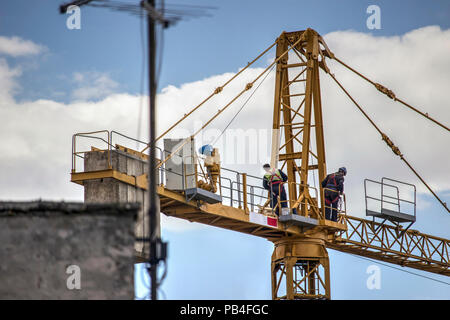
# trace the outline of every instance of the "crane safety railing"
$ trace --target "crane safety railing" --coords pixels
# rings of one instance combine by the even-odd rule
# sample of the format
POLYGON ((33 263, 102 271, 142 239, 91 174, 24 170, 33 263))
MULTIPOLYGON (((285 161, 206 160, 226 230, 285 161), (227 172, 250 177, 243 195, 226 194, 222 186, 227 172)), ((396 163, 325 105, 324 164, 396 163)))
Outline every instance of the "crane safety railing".
MULTIPOLYGON (((311 186, 293 182, 287 182, 283 185, 296 189, 296 193, 299 194, 307 189, 306 194, 312 194, 309 198, 304 198, 299 202, 297 198, 290 201, 288 194, 285 200, 281 200, 279 195, 281 194, 281 184, 279 185, 277 205, 272 205, 269 191, 263 188, 263 180, 262 178, 239 172, 231 169, 222 168, 223 171, 231 174, 234 178, 226 178, 228 182, 228 186, 221 185, 221 189, 226 189, 230 195, 222 195, 223 198, 228 200, 230 206, 246 209, 250 211, 256 211, 267 214, 274 215, 278 207, 278 212, 283 214, 283 206, 288 209, 289 213, 308 215, 312 212, 316 212, 315 218, 324 219, 324 210, 322 210, 318 189, 311 186), (249 178, 258 182, 257 186, 248 182, 249 178), (291 203, 295 203, 295 208, 290 208, 291 203), (301 208, 306 208, 305 213, 301 212, 301 208)), ((343 193, 339 198, 338 211, 338 218, 336 222, 343 224, 347 223, 345 217, 347 215, 345 194, 343 193)), ((222 174, 220 179, 225 180, 222 174)))
POLYGON ((110 169, 112 165, 111 160, 111 152, 110 154, 111 147, 110 138, 110 134, 108 130, 100 130, 97 131, 77 133, 72 136, 72 170, 71 168, 72 173, 77 173, 77 159, 84 159, 86 153, 91 152, 94 147, 92 145, 92 141, 97 141, 102 142, 98 150, 106 150, 107 154, 107 165, 110 169), (79 150, 79 146, 77 142, 81 138, 87 138, 91 143, 89 143, 90 149, 88 150, 79 150), (103 135, 101 137, 95 136, 101 134, 103 135), (104 137, 106 133, 106 138, 104 137))
POLYGON ((347 216, 346 201, 346 196, 344 192, 341 193, 336 190, 327 188, 323 188, 322 193, 322 199, 324 199, 324 203, 323 205, 325 209, 324 211, 330 211, 330 217, 333 211, 333 210, 337 211, 337 222, 342 224, 346 224, 346 221, 345 217, 347 216), (327 191, 332 193, 330 194, 335 194, 336 192, 336 197, 337 205, 334 209, 330 202, 330 204, 327 204, 325 200, 325 194, 327 191))
POLYGON ((393 210, 394 207, 397 212, 401 212, 409 215, 415 218, 416 216, 416 189, 415 185, 384 177, 383 177, 381 181, 382 182, 369 179, 364 180, 365 201, 366 207, 366 211, 368 211, 370 207, 369 204, 369 200, 372 200, 372 202, 377 203, 378 208, 379 208, 378 212, 381 213, 385 209, 393 210), (412 187, 413 193, 413 200, 411 200, 404 198, 400 195, 400 191, 398 185, 389 184, 384 181, 391 181, 403 185, 412 187), (381 190, 381 193, 379 197, 376 197, 369 195, 368 188, 368 183, 379 185, 381 190), (386 187, 393 189, 395 192, 396 196, 386 194, 386 187), (402 212, 407 204, 413 208, 408 212, 402 212))
POLYGON ((229 194, 222 197, 229 200, 229 205, 234 207, 243 208, 250 211, 254 211, 266 201, 268 197, 267 192, 262 186, 263 184, 263 179, 249 174, 243 173, 227 168, 221 167, 221 179, 227 179, 230 183, 230 187, 225 189, 229 194))
MULTIPOLYGON (((263 188, 263 178, 241 172, 227 168, 221 167, 217 182, 217 192, 223 199, 222 203, 234 207, 243 209, 247 212, 258 212, 275 216, 276 206, 270 205, 271 199, 269 191, 263 188)), ((105 169, 113 169, 112 152, 119 150, 124 145, 135 143, 148 146, 147 142, 136 139, 115 131, 100 130, 96 131, 77 133, 72 136, 72 173, 82 172, 77 163, 77 159, 84 159, 87 152, 106 152, 105 169), (85 144, 81 145, 79 139, 88 139, 88 150, 85 144)), ((169 170, 164 162, 158 169, 158 185, 165 186, 169 177, 179 179, 180 188, 175 191, 183 191, 189 186, 196 187, 200 178, 208 182, 210 177, 200 162, 200 158, 196 155, 183 156, 173 153, 171 162, 178 159, 180 166, 180 171, 169 170), (187 181, 192 176, 191 186, 187 181), (190 171, 186 169, 188 165, 192 165, 190 171)), ((321 207, 318 190, 314 187, 288 181, 285 185, 296 188, 298 194, 307 187, 313 194, 315 200, 311 201, 304 199, 296 204, 296 207, 307 206, 308 210, 315 210, 321 219, 325 216, 321 207)), ((157 156, 162 159, 172 152, 156 146, 157 156)), ((343 195, 343 209, 339 207, 339 222, 345 221, 341 216, 346 213, 345 204, 345 195, 343 195)), ((297 198, 290 202, 288 195, 286 200, 278 201, 279 212, 282 212, 282 203, 295 203, 297 198)), ((147 158, 148 154, 127 148, 143 158, 147 158)), ((297 210, 290 208, 290 212, 298 214, 297 210)))
POLYGON ((400 223, 406 222, 410 223, 401 231, 404 233, 413 225, 416 220, 416 186, 408 183, 389 178, 383 177, 381 181, 382 182, 369 179, 364 180, 365 203, 366 209, 366 216, 372 216, 373 223, 377 217, 383 220, 379 226, 379 229, 387 220, 400 227, 400 223), (369 190, 369 184, 379 186, 380 194, 378 197, 372 196, 369 190), (412 191, 412 199, 406 198, 404 192, 400 193, 399 185, 408 188, 412 191), (388 189, 395 191, 395 196, 389 194, 386 190, 390 190, 388 189), (387 181, 391 183, 386 183, 387 181))
MULTIPOLYGON (((86 154, 99 151, 106 153, 106 161, 103 168, 98 167, 99 170, 104 169, 113 169, 112 156, 112 152, 119 150, 122 146, 131 144, 129 142, 134 142, 138 144, 147 145, 147 142, 128 136, 116 131, 102 130, 76 133, 72 137, 72 156, 71 173, 85 172, 84 163, 81 167, 77 160, 84 159, 86 158, 86 154), (121 138, 123 142, 120 141, 121 138)), ((159 157, 158 161, 163 158, 163 149, 156 147, 157 154, 159 157)), ((142 153, 138 151, 134 151, 136 155, 140 155, 144 159, 148 157, 148 153, 142 153)), ((161 179, 164 176, 160 174, 161 179)), ((163 179, 159 181, 162 183, 163 179)))
MULTIPOLYGON (((295 188, 296 194, 302 194, 307 195, 300 198, 301 200, 296 199, 290 200, 286 193, 286 200, 281 200, 280 196, 282 191, 283 185, 279 184, 277 188, 278 194, 276 195, 277 199, 276 208, 280 214, 283 214, 283 207, 288 209, 289 213, 299 214, 318 219, 326 219, 325 212, 327 209, 331 212, 336 211, 337 219, 338 220, 334 221, 345 225, 346 221, 345 216, 347 215, 345 194, 343 193, 337 195, 337 206, 335 208, 325 203, 321 206, 321 200, 319 197, 319 192, 316 187, 304 184, 293 182, 286 182, 284 185, 288 185, 290 189, 295 188), (293 203, 293 207, 289 209, 289 204, 293 203)), ((335 190, 323 188, 322 195, 322 199, 326 199, 324 195, 326 191, 336 192, 335 190)), ((327 220, 331 220, 331 213, 330 216, 327 220)), ((269 199, 271 203, 273 199, 269 199)), ((272 204, 272 212, 274 206, 272 204)))
MULTIPOLYGON (((222 197, 222 203, 234 207, 244 209, 247 211, 255 211, 262 207, 268 198, 268 192, 262 187, 263 183, 263 179, 255 176, 243 173, 227 168, 221 167, 221 172, 218 178, 218 184, 216 193, 222 197), (255 181, 249 183, 247 179, 255 181)), ((159 168, 159 172, 164 176, 159 181, 164 181, 168 174, 171 179, 179 179, 179 183, 175 183, 175 185, 180 185, 182 190, 175 190, 180 191, 192 186, 188 181, 191 176, 196 183, 201 179, 209 181, 208 173, 204 170, 202 165, 199 160, 200 158, 194 155, 185 156, 183 157, 178 154, 173 154, 170 161, 180 161, 181 172, 169 171, 165 163, 159 168), (191 164, 190 170, 186 169, 191 164)), ((166 155, 170 152, 165 149, 166 155)))
MULTIPOLYGON (((389 181, 401 185, 411 187, 413 191, 413 199, 412 201, 408 199, 402 198, 400 196, 400 192, 397 193, 398 197, 398 208, 400 212, 405 206, 403 205, 411 206, 412 204, 414 218, 416 218, 416 186, 412 184, 393 179, 392 178, 382 177, 382 187, 383 189, 383 185, 387 185, 384 181, 389 181)), ((386 194, 385 196, 382 188, 382 196, 384 195, 386 198, 386 194)))

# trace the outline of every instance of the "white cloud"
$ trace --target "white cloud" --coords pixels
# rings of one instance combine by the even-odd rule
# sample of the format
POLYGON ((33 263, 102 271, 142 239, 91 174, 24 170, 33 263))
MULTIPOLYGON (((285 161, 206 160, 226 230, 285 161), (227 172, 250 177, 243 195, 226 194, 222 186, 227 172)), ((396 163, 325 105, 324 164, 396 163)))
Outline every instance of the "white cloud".
MULTIPOLYGON (((434 25, 412 31, 400 37, 385 37, 377 38, 367 34, 352 32, 334 32, 325 36, 328 45, 337 56, 373 80, 386 86, 395 92, 398 97, 422 110, 447 125, 450 123, 449 106, 446 91, 450 86, 450 60, 444 52, 450 53, 450 30, 442 30, 434 25)), ((379 180, 383 175, 416 184, 419 192, 429 194, 423 185, 381 139, 379 135, 369 123, 329 77, 322 77, 323 103, 325 105, 324 120, 328 125, 325 130, 328 166, 330 170, 345 164, 349 170, 347 193, 350 199, 363 199, 362 178, 366 177, 379 180)), ((405 157, 430 184, 435 191, 442 192, 450 189, 448 178, 450 173, 450 136, 441 128, 381 94, 373 87, 333 62, 329 64, 337 77, 385 133, 390 137, 403 153, 405 157)), ((362 201, 353 201, 349 206, 351 210, 360 212, 363 208, 362 201)))
POLYGON ((73 79, 77 87, 72 93, 72 98, 76 100, 82 100, 84 101, 101 99, 113 94, 118 87, 118 83, 110 78, 108 74, 96 72, 87 72, 83 73, 79 72, 75 72, 73 75, 73 79))
POLYGON ((11 69, 8 65, 6 60, 4 58, 0 58, 0 96, 5 104, 11 104, 15 102, 12 96, 15 93, 18 86, 17 82, 14 80, 22 73, 19 67, 11 69))
MULTIPOLYGON (((113 93, 117 86, 106 74, 74 73, 74 82, 81 86, 74 93, 75 101, 65 104, 49 100, 39 100, 22 103, 17 102, 13 95, 20 73, 19 69, 11 69, 4 60, 0 60, 0 138, 3 144, 0 159, 0 198, 5 199, 27 199, 34 198, 83 200, 82 187, 69 182, 72 133, 110 128, 134 137, 137 133, 140 97, 123 93, 113 93), (96 91, 89 92, 88 86, 97 87, 96 91)), ((450 30, 441 30, 437 27, 427 27, 410 32, 400 37, 378 37, 351 31, 334 32, 324 36, 328 44, 336 55, 371 78, 389 87, 400 97, 448 125, 450 121, 447 92, 450 87, 450 41, 450 30)), ((345 164, 349 172, 346 181, 346 190, 350 215, 364 216, 363 178, 367 177, 378 180, 384 175, 416 184, 421 193, 427 192, 418 180, 381 140, 378 134, 325 74, 321 73, 321 83, 328 170, 332 171, 345 164)), ((328 62, 334 73, 379 125, 401 149, 405 156, 432 186, 444 196, 450 189, 449 175, 450 141, 445 131, 389 99, 333 62, 328 62)), ((163 130, 225 82, 233 74, 227 73, 186 84, 164 88, 158 98, 158 133, 163 130)), ((273 75, 270 75, 229 128, 268 130, 266 138, 270 140, 273 102, 273 75)), ((252 79, 263 70, 250 68, 180 127, 192 132, 196 122, 206 120, 221 108, 252 79)), ((222 130, 246 99, 248 92, 210 126, 222 130)), ((164 218, 164 226, 176 230, 200 226, 196 224, 174 222, 164 218)), ((260 175, 260 164, 249 164, 230 167, 253 174, 260 175)), ((233 145, 228 142, 220 151, 224 157, 233 145)), ((147 116, 145 107, 140 122, 146 123, 147 116)), ((147 133, 147 127, 143 125, 140 133, 147 133)), ((269 147, 264 153, 269 157, 270 141, 269 147)), ((427 208, 425 201, 419 208, 427 208)), ((140 134, 145 141, 146 134, 140 134)))
POLYGON ((0 36, 0 54, 8 55, 14 57, 39 54, 45 51, 46 47, 42 45, 37 44, 29 40, 25 40, 21 38, 16 36, 10 37, 0 36))

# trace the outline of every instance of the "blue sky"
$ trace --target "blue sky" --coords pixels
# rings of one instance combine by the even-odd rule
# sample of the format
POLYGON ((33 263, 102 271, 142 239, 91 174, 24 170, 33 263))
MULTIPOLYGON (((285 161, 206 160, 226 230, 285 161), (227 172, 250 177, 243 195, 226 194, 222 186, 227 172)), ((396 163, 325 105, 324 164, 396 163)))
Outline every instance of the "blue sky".
MULTIPOLYGON (((169 84, 176 85, 205 78, 212 75, 236 70, 272 42, 283 31, 297 30, 309 26, 323 34, 337 30, 353 30, 369 32, 366 26, 366 7, 376 3, 381 7, 382 23, 380 30, 372 30, 377 36, 396 35, 427 25, 437 25, 447 29, 450 24, 450 3, 444 0, 427 3, 420 1, 258 1, 211 1, 194 1, 192 4, 216 7, 211 12, 212 16, 194 19, 181 23, 165 31, 163 70, 159 87, 163 88, 169 84)), ((140 20, 130 14, 99 8, 87 8, 82 11, 82 30, 70 30, 65 27, 66 16, 58 14, 58 5, 63 1, 34 1, 18 0, 0 2, 0 29, 3 35, 9 36, 16 35, 44 44, 52 50, 39 61, 39 67, 23 75, 21 82, 25 88, 19 98, 28 99, 47 97, 55 98, 52 92, 68 90, 70 82, 64 77, 74 72, 91 70, 109 73, 113 79, 120 80, 120 88, 127 92, 140 93, 140 87, 142 54, 140 38, 140 20), (39 86, 35 81, 39 74, 39 86)))
MULTIPOLYGON (((322 34, 338 31, 352 30, 378 37, 400 36, 418 28, 434 25, 446 30, 450 28, 450 1, 442 1, 209 1, 191 0, 189 4, 213 6, 212 16, 183 21, 165 31, 162 70, 159 87, 179 86, 237 70, 275 40, 282 31, 300 30, 309 26, 322 34), (381 30, 368 30, 366 26, 366 7, 376 3, 381 9, 381 30)), ((4 57, 10 69, 20 67, 13 96, 17 103, 44 99, 69 105, 74 99, 74 87, 81 85, 76 79, 76 73, 94 77, 98 74, 107 76, 106 85, 109 90, 136 95, 140 93, 142 70, 141 22, 137 17, 104 9, 86 7, 81 10, 81 30, 66 29, 67 16, 58 14, 58 6, 62 1, 33 1, 17 0, 0 2, 0 36, 8 37, 17 36, 45 47, 40 55, 31 58, 27 56, 8 56, 4 57)), ((270 299, 270 259, 273 244, 262 239, 215 228, 187 228, 183 231, 163 227, 163 239, 169 242, 168 277, 161 288, 169 299, 190 299, 205 298, 230 299, 270 299)), ((382 290, 367 290, 366 285, 366 268, 372 263, 330 249, 332 297, 336 299, 408 299, 423 298, 450 299, 450 286, 382 266, 382 290)), ((421 199, 429 205, 418 213, 418 220, 413 228, 427 233, 449 238, 449 217, 429 195, 422 195, 421 199)), ((46 197, 46 193, 33 190, 26 194, 29 198, 46 197)), ((414 270, 410 271, 450 282, 447 278, 414 270)), ((68 193, 60 197, 82 199, 82 194, 78 189, 73 197, 68 193)), ((63 149, 62 159, 69 161, 69 146, 63 149)), ((67 169, 62 183, 68 184, 67 169)), ((140 282, 138 296, 144 291, 140 282)), ((89 97, 95 102, 103 97, 89 97)), ((440 194, 448 196, 448 188, 440 194)), ((256 66, 264 66, 265 60, 256 66)), ((57 197, 52 193, 49 197, 57 197)))

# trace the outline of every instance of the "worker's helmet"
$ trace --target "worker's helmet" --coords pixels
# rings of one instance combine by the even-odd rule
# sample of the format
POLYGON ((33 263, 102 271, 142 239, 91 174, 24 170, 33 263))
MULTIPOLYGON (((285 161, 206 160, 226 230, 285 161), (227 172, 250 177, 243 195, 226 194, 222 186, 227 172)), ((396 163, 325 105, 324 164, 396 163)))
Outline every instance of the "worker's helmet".
POLYGON ((268 165, 267 163, 263 165, 263 168, 270 168, 271 167, 269 163, 268 165))
POLYGON ((199 148, 199 153, 207 156, 211 156, 214 149, 212 145, 206 144, 208 145, 203 145, 203 146, 199 148))
POLYGON ((341 167, 341 169, 340 167, 338 171, 343 173, 344 175, 344 177, 347 173, 347 169, 345 167, 341 167))

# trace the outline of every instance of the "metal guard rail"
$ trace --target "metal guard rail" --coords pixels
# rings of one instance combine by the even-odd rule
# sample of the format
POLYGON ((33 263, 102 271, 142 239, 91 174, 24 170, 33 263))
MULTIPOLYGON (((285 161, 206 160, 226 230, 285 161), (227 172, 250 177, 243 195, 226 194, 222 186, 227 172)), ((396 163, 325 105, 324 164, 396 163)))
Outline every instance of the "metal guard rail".
MULTIPOLYGON (((229 200, 229 205, 233 207, 243 208, 246 212, 253 211, 258 207, 263 214, 270 200, 268 191, 263 188, 263 178, 243 173, 230 169, 221 167, 221 173, 218 180, 219 186, 218 191, 223 198, 229 200), (248 183, 246 180, 250 178, 258 181, 259 185, 248 183), (226 173, 235 175, 235 180, 225 175, 226 173), (256 193, 256 190, 261 190, 260 194, 256 193), (264 206, 260 203, 265 200, 264 206), (222 182, 227 182, 227 186, 222 182)), ((72 173, 77 173, 76 158, 84 158, 84 154, 93 150, 77 151, 77 138, 87 138, 101 141, 106 148, 98 149, 107 152, 107 157, 108 169, 112 169, 111 151, 117 149, 113 141, 114 135, 119 136, 128 140, 146 145, 149 143, 122 134, 116 131, 100 130, 101 131, 84 132, 74 134, 72 138, 72 173), (103 137, 99 137, 98 134, 103 134, 103 137)), ((295 185, 296 189, 307 188, 314 191, 316 201, 315 205, 305 200, 298 203, 297 206, 307 205, 314 208, 319 214, 319 218, 324 218, 320 205, 321 201, 324 197, 322 192, 320 200, 318 197, 318 192, 317 188, 307 185, 291 182, 287 182, 288 185, 295 185)), ((159 185, 164 185, 167 171, 164 163, 159 169, 159 185)), ((344 193, 343 198, 344 209, 339 207, 338 222, 345 223, 345 219, 341 216, 346 215, 346 202, 344 193)), ((185 187, 187 177, 184 173, 180 174, 176 172, 170 171, 170 174, 180 176, 184 181, 182 182, 185 187)), ((165 153, 171 153, 169 151, 156 147, 162 159, 165 153)), ((289 202, 289 198, 278 202, 279 209, 281 206, 281 202, 289 202)), ((205 179, 208 179, 202 168, 201 176, 205 179)), ((197 182, 198 180, 198 170, 189 175, 196 175, 197 182)), ((271 214, 274 214, 275 208, 271 208, 271 214)), ((182 161, 184 167, 185 156, 182 161)), ((195 162, 195 166, 199 165, 195 162)), ((324 208, 328 206, 324 205, 324 208)))

